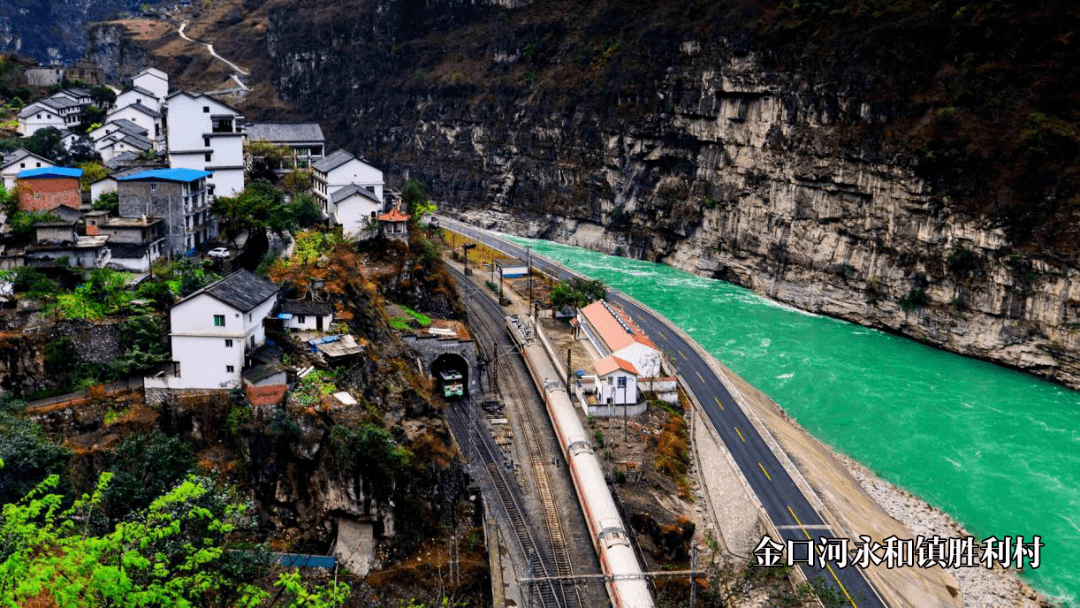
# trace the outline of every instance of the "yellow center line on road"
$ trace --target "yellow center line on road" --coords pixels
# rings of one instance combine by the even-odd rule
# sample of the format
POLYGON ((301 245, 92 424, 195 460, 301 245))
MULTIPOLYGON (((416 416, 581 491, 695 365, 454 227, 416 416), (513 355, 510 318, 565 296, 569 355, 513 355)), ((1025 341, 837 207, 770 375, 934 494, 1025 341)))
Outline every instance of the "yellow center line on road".
POLYGON ((700 373, 696 371, 695 373, 697 374, 702 383, 703 383, 707 382, 705 380, 700 373))
POLYGON ((745 438, 742 434, 738 427, 734 427, 737 433, 740 438, 744 443, 746 442, 745 438))
POLYGON ((680 355, 685 360, 687 360, 688 359, 684 353, 680 350, 678 351, 680 355))
POLYGON ((766 475, 767 479, 771 481, 771 477, 764 467, 760 461, 758 463, 760 468, 765 475, 766 475))
MULTIPOLYGON (((857 605, 835 573, 830 564, 826 563, 824 564, 844 594, 850 604, 855 608, 857 608, 857 605)), ((813 540, 803 524, 795 514, 790 505, 786 507, 808 540, 813 540)))
POLYGON ((714 396, 714 400, 720 408, 722 410, 726 409, 724 407, 717 397, 714 396))

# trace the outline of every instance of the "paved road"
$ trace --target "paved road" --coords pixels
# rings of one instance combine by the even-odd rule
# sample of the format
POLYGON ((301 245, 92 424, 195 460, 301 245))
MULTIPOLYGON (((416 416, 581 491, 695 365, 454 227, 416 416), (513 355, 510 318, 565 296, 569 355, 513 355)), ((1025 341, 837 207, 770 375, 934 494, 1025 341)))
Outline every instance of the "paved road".
MULTIPOLYGON (((811 505, 712 369, 691 345, 667 325, 666 320, 657 317, 614 289, 609 291, 609 300, 619 303, 662 350, 673 355, 673 363, 687 383, 686 388, 693 393, 765 509, 766 513, 785 539, 804 541, 821 537, 837 537, 811 505)), ((823 584, 839 592, 845 601, 855 607, 886 607, 885 603, 858 568, 850 567, 843 569, 802 564, 801 568, 809 580, 820 579, 823 584)), ((450 228, 525 261, 527 253, 524 248, 483 230, 440 216, 438 220, 441 226, 450 228)), ((567 279, 574 275, 571 271, 545 258, 531 254, 532 266, 560 279, 567 279)))

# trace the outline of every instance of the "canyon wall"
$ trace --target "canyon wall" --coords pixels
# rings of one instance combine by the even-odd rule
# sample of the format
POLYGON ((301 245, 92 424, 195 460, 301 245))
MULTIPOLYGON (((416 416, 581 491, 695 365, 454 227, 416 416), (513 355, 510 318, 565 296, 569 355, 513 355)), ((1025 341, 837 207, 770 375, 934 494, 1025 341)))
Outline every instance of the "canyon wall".
POLYGON ((796 307, 892 331, 963 354, 984 358, 1079 387, 1080 276, 1073 261, 1046 251, 1021 250, 992 218, 959 210, 916 174, 916 161, 883 132, 910 115, 910 108, 875 96, 860 74, 843 73, 825 81, 810 73, 783 70, 744 40, 700 37, 688 28, 642 33, 634 40, 601 10, 578 27, 542 17, 534 6, 515 18, 483 4, 410 13, 372 2, 351 19, 296 21, 289 12, 270 10, 266 50, 274 68, 267 74, 283 98, 305 107, 301 114, 319 119, 332 139, 384 168, 393 183, 414 176, 426 182, 445 209, 494 228, 667 263, 702 275, 734 282, 796 307), (405 33, 406 22, 422 32, 440 26, 481 43, 405 33))

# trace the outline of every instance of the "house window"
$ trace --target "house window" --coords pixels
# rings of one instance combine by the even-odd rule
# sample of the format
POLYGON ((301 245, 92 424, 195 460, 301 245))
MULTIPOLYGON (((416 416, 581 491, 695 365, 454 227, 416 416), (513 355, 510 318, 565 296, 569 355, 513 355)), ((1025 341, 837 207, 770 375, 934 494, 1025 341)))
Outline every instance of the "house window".
POLYGON ((225 346, 228 348, 232 348, 233 346, 233 340, 231 339, 225 339, 225 346))
POLYGON ((234 373, 234 366, 232 365, 227 365, 226 368, 227 373, 234 373))
POLYGON ((209 113, 210 109, 209 106, 203 106, 203 113, 209 113))
POLYGON ((206 153, 204 156, 204 160, 207 162, 211 161, 211 154, 213 153, 206 153))
POLYGON ((203 138, 204 143, 204 147, 210 148, 210 138, 206 137, 203 138))
POLYGON ((152 191, 156 191, 157 189, 157 184, 155 183, 151 183, 150 186, 150 190, 152 191))
POLYGON ((620 388, 626 388, 626 376, 619 376, 619 378, 618 382, 614 385, 620 388))
POLYGON ((250 338, 249 342, 251 347, 254 348, 255 346, 255 337, 253 334, 250 338))
POLYGON ((304 324, 306 321, 306 316, 304 315, 297 315, 296 317, 298 325, 299 324, 304 324))
POLYGON ((225 327, 225 315, 214 315, 214 325, 220 327, 225 327))

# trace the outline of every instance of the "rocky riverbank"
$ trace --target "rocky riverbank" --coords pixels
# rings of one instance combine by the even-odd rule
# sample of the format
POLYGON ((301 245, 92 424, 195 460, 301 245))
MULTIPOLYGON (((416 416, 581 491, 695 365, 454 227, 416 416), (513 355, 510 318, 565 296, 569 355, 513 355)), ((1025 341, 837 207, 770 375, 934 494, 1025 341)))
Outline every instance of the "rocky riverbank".
MULTIPOLYGON (((909 528, 913 533, 927 537, 934 535, 950 538, 972 535, 948 515, 929 504, 879 477, 863 465, 842 454, 833 451, 834 457, 842 463, 859 484, 889 515, 909 528)), ((1019 577, 1016 571, 997 568, 991 570, 978 567, 947 569, 957 581, 965 608, 998 608, 1007 606, 1017 608, 1041 608, 1053 605, 1019 577)))

